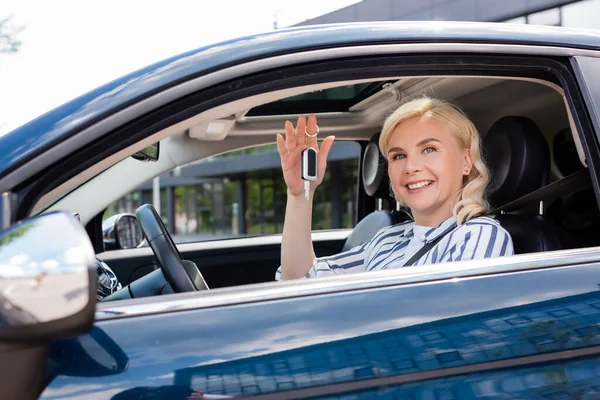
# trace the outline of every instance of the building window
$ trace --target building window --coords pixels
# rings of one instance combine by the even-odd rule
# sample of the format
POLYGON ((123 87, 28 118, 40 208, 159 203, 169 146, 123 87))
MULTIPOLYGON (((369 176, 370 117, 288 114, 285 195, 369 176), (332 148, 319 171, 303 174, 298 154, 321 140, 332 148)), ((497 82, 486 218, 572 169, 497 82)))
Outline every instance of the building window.
POLYGON ((507 23, 543 25, 554 26, 560 26, 585 29, 600 29, 600 21, 597 17, 600 13, 600 0, 583 0, 572 4, 543 11, 521 16, 504 21, 507 23))
POLYGON ((514 18, 504 21, 505 23, 522 24, 526 24, 527 22, 527 20, 525 16, 521 16, 521 17, 514 18))
POLYGON ((562 7, 562 25, 568 27, 590 29, 600 29, 600 20, 597 15, 600 15, 600 0, 587 0, 575 3, 562 7))
POLYGON ((529 24, 541 25, 560 26, 561 24, 561 8, 555 8, 548 10, 544 11, 535 13, 528 15, 527 20, 529 24))

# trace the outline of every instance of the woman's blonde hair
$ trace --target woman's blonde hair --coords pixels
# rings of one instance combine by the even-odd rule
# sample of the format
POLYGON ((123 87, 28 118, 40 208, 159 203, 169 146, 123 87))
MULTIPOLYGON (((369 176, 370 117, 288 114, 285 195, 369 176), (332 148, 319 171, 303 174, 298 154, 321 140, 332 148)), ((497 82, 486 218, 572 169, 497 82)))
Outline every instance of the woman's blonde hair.
MULTIPOLYGON (((459 225, 475 217, 486 214, 489 209, 489 205, 485 198, 485 191, 489 181, 489 171, 482 158, 481 142, 477 129, 465 114, 456 106, 443 100, 427 97, 421 97, 402 104, 385 120, 379 141, 379 149, 387 160, 388 145, 392 134, 396 127, 404 121, 414 118, 432 117, 447 126, 461 148, 469 149, 473 165, 469 175, 463 178, 463 186, 453 204, 452 213, 456 218, 459 225)), ((394 196, 401 205, 405 205, 399 197, 394 192, 394 196)))

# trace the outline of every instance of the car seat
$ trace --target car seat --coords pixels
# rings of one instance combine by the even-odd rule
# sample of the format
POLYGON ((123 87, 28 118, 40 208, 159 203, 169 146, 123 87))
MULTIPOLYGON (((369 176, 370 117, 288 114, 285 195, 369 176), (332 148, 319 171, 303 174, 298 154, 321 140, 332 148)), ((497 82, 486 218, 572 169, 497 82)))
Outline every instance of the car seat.
MULTIPOLYGON (((492 126, 483 141, 484 156, 490 171, 491 181, 486 194, 493 208, 501 206, 540 188, 548 183, 550 164, 550 158, 548 145, 536 124, 528 118, 517 116, 508 116, 500 119, 492 126)), ((514 249, 516 254, 554 250, 561 249, 558 228, 542 215, 537 215, 538 205, 532 205, 533 214, 513 213, 520 210, 508 210, 510 214, 500 214, 495 217, 511 235, 514 249)), ((384 199, 392 199, 387 172, 387 162, 378 149, 379 133, 371 138, 364 152, 361 177, 365 191, 369 196, 384 199)), ((346 251, 369 240, 381 229, 406 219, 404 214, 396 211, 376 210, 367 215, 359 222, 345 241, 342 251, 346 251)))
MULTIPOLYGON (((493 209, 509 203, 546 185, 548 181, 550 166, 550 154, 548 144, 537 126, 531 119, 520 116, 507 116, 500 119, 493 124, 483 141, 484 157, 490 170, 491 180, 488 189, 487 196, 493 209)), ((524 213, 523 210, 506 210, 507 214, 499 214, 495 217, 511 235, 515 254, 529 253, 561 249, 558 228, 548 219, 538 213, 539 204, 532 204, 528 213, 524 213)))
MULTIPOLYGON (((390 200, 395 204, 389 185, 389 180, 387 172, 387 162, 379 150, 378 143, 380 134, 378 133, 372 137, 367 145, 363 155, 363 161, 360 178, 362 181, 365 192, 370 196, 380 199, 390 200)), ((371 239, 381 229, 392 225, 401 221, 403 214, 396 211, 378 210, 372 212, 360 220, 346 240, 341 251, 347 251, 354 247, 364 243, 371 239)))

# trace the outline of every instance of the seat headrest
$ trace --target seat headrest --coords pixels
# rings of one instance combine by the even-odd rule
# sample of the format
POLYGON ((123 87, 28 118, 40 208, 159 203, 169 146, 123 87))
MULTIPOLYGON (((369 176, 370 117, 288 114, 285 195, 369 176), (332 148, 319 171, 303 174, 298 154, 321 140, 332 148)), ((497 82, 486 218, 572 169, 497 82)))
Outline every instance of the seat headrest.
POLYGON ((491 181, 487 192, 488 198, 493 207, 499 207, 542 187, 547 184, 550 165, 550 158, 548 144, 535 123, 528 118, 517 116, 508 116, 500 119, 491 127, 483 142, 484 157, 491 174, 491 181))
POLYGON ((391 193, 389 185, 389 180, 387 172, 387 162, 379 150, 378 143, 380 134, 375 134, 370 140, 364 152, 363 160, 363 164, 361 172, 361 177, 365 191, 369 196, 373 196, 380 198, 387 199, 391 197, 391 193))

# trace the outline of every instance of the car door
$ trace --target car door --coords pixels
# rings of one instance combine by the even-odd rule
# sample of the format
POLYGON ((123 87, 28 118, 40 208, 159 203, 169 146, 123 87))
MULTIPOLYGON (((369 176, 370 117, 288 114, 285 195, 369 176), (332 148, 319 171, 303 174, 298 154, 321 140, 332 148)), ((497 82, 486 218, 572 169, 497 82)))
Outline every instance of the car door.
MULTIPOLYGON (((579 249, 571 252, 534 254, 410 270, 377 273, 226 289, 201 295, 166 297, 99 305, 94 335, 109 338, 117 356, 105 356, 104 376, 56 376, 41 398, 79 396, 120 397, 157 393, 175 398, 195 392, 223 396, 256 395, 263 398, 362 397, 455 398, 465 399, 496 395, 530 397, 596 395, 598 383, 600 301, 597 278, 600 256, 596 249, 579 249), (127 362, 115 363, 125 355, 127 362)), ((57 343, 52 353, 60 354, 63 343, 57 343)), ((84 352, 90 351, 79 337, 84 352)))
MULTIPOLYGON (((403 398, 477 398, 503 393, 524 398, 551 393, 595 393, 600 378, 595 372, 600 360, 600 297, 597 280, 600 257, 596 252, 585 257, 540 255, 533 260, 522 255, 507 263, 500 259, 486 261, 475 266, 471 263, 403 274, 391 272, 372 276, 356 275, 333 280, 319 279, 299 283, 263 284, 252 288, 215 291, 202 296, 162 298, 99 305, 93 335, 78 338, 85 360, 94 360, 74 376, 57 375, 40 398, 116 398, 160 392, 175 399, 184 388, 214 395, 261 395, 265 398, 300 398, 352 394, 351 398, 394 395, 403 398), (110 338, 111 347, 100 352, 94 337, 110 338)), ((51 354, 63 354, 68 342, 56 342, 51 354)))

